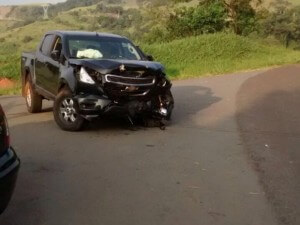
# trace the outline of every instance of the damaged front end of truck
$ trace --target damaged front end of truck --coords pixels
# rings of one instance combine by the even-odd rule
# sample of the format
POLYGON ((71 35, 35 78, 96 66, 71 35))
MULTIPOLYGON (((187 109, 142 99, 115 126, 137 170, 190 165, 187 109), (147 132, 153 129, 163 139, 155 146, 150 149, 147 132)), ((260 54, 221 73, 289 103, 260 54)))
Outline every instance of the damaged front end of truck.
POLYGON ((174 100, 171 91, 172 83, 167 79, 163 66, 159 63, 147 61, 129 61, 107 60, 83 60, 71 59, 69 63, 73 66, 75 75, 77 82, 75 94, 74 98, 77 102, 80 115, 89 120, 105 114, 112 114, 126 117, 133 125, 137 118, 141 118, 145 125, 149 125, 149 121, 154 121, 158 122, 159 126, 163 126, 163 121, 170 120, 174 106, 174 100))

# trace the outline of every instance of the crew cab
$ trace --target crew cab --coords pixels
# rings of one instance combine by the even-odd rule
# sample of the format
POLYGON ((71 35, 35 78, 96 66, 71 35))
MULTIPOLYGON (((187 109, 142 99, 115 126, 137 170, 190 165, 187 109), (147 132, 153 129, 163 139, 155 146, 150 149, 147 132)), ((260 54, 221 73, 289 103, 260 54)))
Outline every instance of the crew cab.
POLYGON ((174 105, 174 101, 171 91, 171 83, 166 76, 164 67, 159 62, 153 62, 153 57, 145 54, 127 38, 117 35, 103 33, 67 31, 53 31, 45 34, 35 53, 23 53, 21 59, 23 95, 26 101, 28 112, 33 113, 41 112, 43 99, 54 100, 53 114, 56 122, 61 129, 69 131, 77 131, 82 129, 85 122, 106 114, 114 114, 128 118, 131 122, 140 117, 145 121, 149 119, 159 121, 170 120, 174 105))
POLYGON ((12 196, 16 182, 20 165, 20 161, 14 151, 10 145, 10 139, 7 121, 3 110, 0 104, 0 214, 2 214, 6 208, 12 196))

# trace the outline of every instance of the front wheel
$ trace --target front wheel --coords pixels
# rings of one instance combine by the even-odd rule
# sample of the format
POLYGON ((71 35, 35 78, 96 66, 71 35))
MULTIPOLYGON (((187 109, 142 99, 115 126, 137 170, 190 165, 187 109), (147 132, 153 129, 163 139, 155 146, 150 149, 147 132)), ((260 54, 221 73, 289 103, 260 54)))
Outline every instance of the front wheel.
POLYGON ((166 101, 168 106, 168 113, 166 117, 167 120, 170 121, 172 117, 172 113, 174 106, 174 99, 172 94, 170 90, 169 89, 166 93, 165 98, 166 101))
POLYGON ((54 103, 54 106, 53 111, 55 120, 57 124, 62 130, 69 131, 78 131, 82 130, 85 122, 85 119, 78 113, 79 109, 77 102, 73 99, 71 91, 67 89, 63 89, 58 95, 54 103))

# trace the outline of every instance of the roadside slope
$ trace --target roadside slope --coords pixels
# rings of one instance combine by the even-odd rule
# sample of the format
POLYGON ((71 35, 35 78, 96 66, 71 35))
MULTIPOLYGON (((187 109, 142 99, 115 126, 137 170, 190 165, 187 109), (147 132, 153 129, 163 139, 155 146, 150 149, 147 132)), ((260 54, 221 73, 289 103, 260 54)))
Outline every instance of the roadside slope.
POLYGON ((203 75, 212 75, 235 72, 238 71, 249 70, 278 65, 280 65, 299 62, 300 56, 300 52, 285 48, 281 45, 273 43, 274 44, 268 44, 267 42, 260 39, 253 39, 232 34, 218 33, 216 34, 211 34, 177 40, 167 43, 148 45, 144 45, 143 48, 154 55, 156 59, 163 62, 167 67, 170 74, 175 77, 195 77, 203 75))

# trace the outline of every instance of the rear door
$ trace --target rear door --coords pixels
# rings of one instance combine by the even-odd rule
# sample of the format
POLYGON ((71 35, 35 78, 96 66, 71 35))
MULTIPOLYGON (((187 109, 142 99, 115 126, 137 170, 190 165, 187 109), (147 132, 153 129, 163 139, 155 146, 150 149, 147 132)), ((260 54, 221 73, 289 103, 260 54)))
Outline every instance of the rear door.
POLYGON ((52 48, 53 48, 55 36, 54 34, 48 34, 50 35, 46 35, 40 48, 37 52, 35 66, 35 70, 36 84, 40 87, 49 92, 50 92, 51 74, 51 72, 49 68, 49 62, 52 48))

